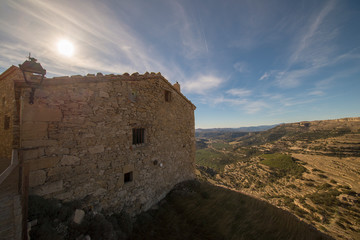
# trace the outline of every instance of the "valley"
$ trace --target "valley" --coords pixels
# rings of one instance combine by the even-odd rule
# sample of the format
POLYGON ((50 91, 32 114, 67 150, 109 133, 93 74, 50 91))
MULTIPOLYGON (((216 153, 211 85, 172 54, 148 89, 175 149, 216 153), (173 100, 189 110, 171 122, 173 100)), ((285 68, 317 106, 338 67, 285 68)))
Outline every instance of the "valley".
POLYGON ((289 211, 303 221, 312 225, 321 231, 337 239, 360 239, 360 118, 344 119, 283 124, 274 127, 266 131, 256 132, 225 132, 197 133, 197 150, 196 157, 198 177, 213 184, 243 193, 266 201, 278 207, 289 211))

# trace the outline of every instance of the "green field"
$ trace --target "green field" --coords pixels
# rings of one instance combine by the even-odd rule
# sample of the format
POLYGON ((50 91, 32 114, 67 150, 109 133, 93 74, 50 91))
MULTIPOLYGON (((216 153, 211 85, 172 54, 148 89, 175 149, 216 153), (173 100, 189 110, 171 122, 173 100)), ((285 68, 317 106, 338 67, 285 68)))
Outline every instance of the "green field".
POLYGON ((279 153, 276 153, 272 154, 264 154, 259 157, 263 160, 261 160, 260 163, 269 167, 274 171, 279 174, 279 177, 282 177, 286 175, 292 175, 297 177, 301 177, 302 173, 306 171, 306 169, 298 163, 289 155, 279 153))
POLYGON ((223 142, 215 142, 211 144, 213 148, 215 148, 217 150, 223 150, 228 151, 233 150, 233 148, 230 144, 223 142))
POLYGON ((196 164, 212 168, 218 171, 223 171, 225 165, 230 164, 236 161, 233 155, 228 153, 226 154, 216 151, 215 150, 206 148, 207 149, 201 149, 196 151, 196 164))

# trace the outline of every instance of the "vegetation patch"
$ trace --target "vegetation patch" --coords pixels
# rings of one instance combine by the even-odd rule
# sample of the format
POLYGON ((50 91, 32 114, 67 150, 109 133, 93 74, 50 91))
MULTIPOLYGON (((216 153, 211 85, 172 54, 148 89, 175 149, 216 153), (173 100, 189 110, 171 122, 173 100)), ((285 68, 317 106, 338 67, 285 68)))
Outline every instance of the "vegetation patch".
POLYGON ((236 161, 235 157, 231 154, 227 153, 227 154, 213 150, 214 149, 201 149, 196 151, 196 164, 203 166, 212 168, 218 171, 223 171, 224 167, 229 164, 236 162, 236 161))
POLYGON ((323 192, 319 192, 311 194, 306 195, 306 197, 310 199, 313 203, 329 207, 335 207, 341 205, 341 203, 336 197, 342 193, 335 189, 331 189, 331 190, 323 192))
POLYGON ((224 150, 229 151, 233 149, 233 148, 230 144, 223 142, 213 142, 212 145, 212 147, 216 149, 217 150, 224 150))
POLYGON ((301 177, 302 173, 306 171, 306 168, 305 168, 298 163, 289 155, 279 153, 276 153, 272 154, 264 154, 259 157, 263 159, 260 163, 269 167, 274 171, 278 173, 280 177, 282 177, 288 175, 292 175, 297 177, 301 177))

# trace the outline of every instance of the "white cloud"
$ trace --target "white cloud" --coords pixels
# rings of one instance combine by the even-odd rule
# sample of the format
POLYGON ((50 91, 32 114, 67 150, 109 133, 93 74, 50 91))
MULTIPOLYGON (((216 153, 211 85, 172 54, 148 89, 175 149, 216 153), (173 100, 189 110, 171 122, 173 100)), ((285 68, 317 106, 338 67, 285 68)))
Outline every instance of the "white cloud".
POLYGON ((243 62, 238 62, 234 64, 234 67, 237 71, 241 73, 248 72, 249 70, 248 71, 248 67, 247 63, 243 62))
POLYGON ((252 91, 250 90, 245 89, 241 88, 233 88, 235 89, 231 89, 227 91, 226 92, 226 93, 236 96, 241 97, 248 96, 252 94, 252 91))
POLYGON ((57 1, 28 1, 20 2, 4 0, 0 9, 0 34, 2 41, 0 48, 0 65, 5 66, 16 65, 24 61, 27 54, 31 52, 39 61, 47 71, 49 77, 56 75, 83 74, 101 72, 108 73, 141 72, 161 72, 172 81, 181 81, 184 75, 182 70, 175 64, 157 52, 135 31, 126 23, 125 15, 108 7, 105 3, 92 1, 87 4, 76 2, 69 4, 57 1), (74 42, 76 54, 71 58, 60 57, 56 50, 56 42, 64 36, 74 42))
POLYGON ((259 112, 270 106, 268 104, 261 100, 256 100, 258 101, 248 102, 249 103, 245 104, 244 109, 247 113, 252 114, 259 112))
POLYGON ((276 78, 276 84, 281 88, 287 89, 288 88, 293 88, 299 86, 302 79, 308 76, 312 73, 313 73, 315 69, 314 68, 310 68, 306 69, 307 68, 304 69, 288 71, 281 72, 277 73, 276 78))
POLYGON ((296 46, 290 58, 290 64, 292 64, 301 61, 308 61, 317 64, 316 62, 326 60, 327 59, 322 57, 329 51, 328 45, 324 43, 334 38, 337 32, 332 29, 325 29, 325 26, 321 26, 329 13, 335 8, 335 1, 330 1, 322 8, 320 12, 316 14, 313 18, 310 18, 311 24, 305 26, 305 30, 302 34, 300 30, 300 35, 295 38, 300 40, 296 42, 296 46))
MULTIPOLYGON (((309 24, 305 24, 303 27, 299 27, 299 34, 295 35, 294 42, 290 50, 290 55, 288 61, 288 66, 280 72, 277 72, 275 76, 275 84, 281 88, 294 88, 299 86, 305 78, 310 76, 322 68, 332 65, 341 58, 334 56, 335 47, 332 41, 338 33, 336 27, 332 26, 329 26, 326 20, 328 16, 336 7, 335 1, 328 1, 320 11, 309 17, 309 24)), ((260 80, 268 78, 268 74, 266 72, 260 79, 260 80)))
POLYGON ((221 96, 211 99, 209 97, 208 101, 215 105, 222 104, 229 104, 236 107, 245 112, 249 114, 253 114, 261 111, 265 109, 265 108, 269 108, 269 104, 262 100, 253 100, 234 98, 226 98, 222 96, 221 96))
POLYGON ((247 100, 243 99, 237 99, 225 98, 222 96, 215 98, 212 100, 213 105, 214 104, 219 104, 228 103, 232 105, 241 105, 247 103, 247 100))
POLYGON ((267 72, 266 72, 258 79, 261 81, 266 79, 271 75, 267 72))
POLYGON ((217 88, 224 82, 225 82, 225 79, 223 79, 214 75, 199 75, 196 77, 194 77, 189 80, 183 82, 183 86, 182 87, 185 92, 193 93, 202 94, 204 95, 210 93, 208 92, 217 88))
POLYGON ((323 91, 319 90, 316 90, 309 92, 308 95, 313 96, 324 96, 325 94, 323 91))
POLYGON ((175 15, 178 22, 176 28, 179 30, 183 53, 185 57, 191 59, 199 57, 207 53, 208 51, 208 47, 206 37, 203 29, 200 23, 194 19, 189 16, 184 8, 181 4, 176 1, 171 1, 173 9, 173 14, 175 15))

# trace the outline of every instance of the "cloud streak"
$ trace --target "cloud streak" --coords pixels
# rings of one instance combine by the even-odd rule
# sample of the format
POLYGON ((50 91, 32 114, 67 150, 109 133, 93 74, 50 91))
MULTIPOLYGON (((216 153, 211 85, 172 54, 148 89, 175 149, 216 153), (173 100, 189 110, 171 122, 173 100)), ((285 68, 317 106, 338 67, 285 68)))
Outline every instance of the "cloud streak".
POLYGON ((241 88, 233 88, 235 89, 231 89, 225 92, 231 95, 237 96, 239 97, 243 97, 248 96, 252 94, 252 91, 250 90, 245 89, 241 88))
POLYGON ((191 93, 195 93, 199 94, 204 95, 208 94, 211 91, 221 86, 226 80, 217 76, 208 74, 209 75, 199 75, 194 77, 189 80, 185 81, 184 80, 183 87, 182 87, 185 92, 191 93))

